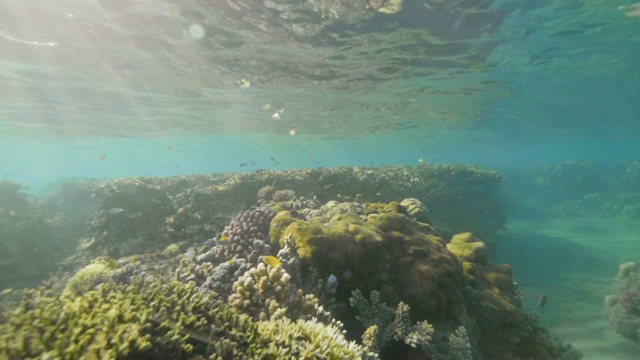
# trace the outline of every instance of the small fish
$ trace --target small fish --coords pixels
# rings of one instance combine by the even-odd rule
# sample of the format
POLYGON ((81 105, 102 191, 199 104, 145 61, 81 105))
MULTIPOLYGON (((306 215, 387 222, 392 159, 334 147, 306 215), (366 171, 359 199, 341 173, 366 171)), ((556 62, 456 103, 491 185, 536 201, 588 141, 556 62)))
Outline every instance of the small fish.
POLYGON ((229 265, 233 265, 235 262, 233 258, 229 260, 228 263, 229 265))
POLYGON ((539 307, 543 307, 547 304, 548 300, 548 296, 546 294, 542 294, 538 299, 537 303, 539 307))
POLYGON ((246 89, 250 87, 251 85, 250 81, 247 80, 243 78, 236 82, 236 84, 242 89, 246 89))
POLYGON ((289 131, 289 135, 296 135, 296 131, 294 129, 290 129, 289 131))
POLYGON ((139 217, 143 215, 143 212, 138 212, 140 213, 136 213, 131 215, 126 215, 130 218, 135 218, 139 217))
POLYGON ((167 145, 167 150, 173 150, 173 146, 171 145, 167 145))
POLYGON ((264 256, 262 259, 263 262, 268 265, 274 267, 281 265, 281 263, 279 259, 277 257, 269 255, 270 256, 264 256))
POLYGON ((131 263, 136 263, 137 261, 137 257, 138 256, 134 255, 132 256, 131 257, 131 263))
POLYGON ((277 161, 274 157, 270 157, 270 160, 273 161, 277 161))
POLYGON ((330 274, 327 280, 326 288, 329 293, 334 294, 335 294, 337 288, 338 282, 337 278, 334 274, 330 274))
POLYGON ((241 163, 240 162, 239 167, 244 167, 248 165, 247 163, 241 163))
POLYGON ((105 160, 106 159, 106 155, 101 155, 99 158, 99 160, 105 160))
POLYGON ((107 211, 110 214, 118 214, 124 212, 125 210, 121 208, 113 208, 107 211))
POLYGON ((264 110, 267 110, 271 108, 271 105, 268 103, 264 103, 261 108, 264 110))
POLYGON ((419 164, 420 163, 424 163, 424 159, 423 158, 419 158, 421 159, 418 159, 419 164))
POLYGON ((272 114, 271 118, 275 120, 279 120, 281 117, 280 118, 280 113, 276 112, 272 114))
POLYGON ((219 241, 224 242, 224 241, 228 241, 229 237, 227 235, 223 235, 225 236, 220 237, 219 241))

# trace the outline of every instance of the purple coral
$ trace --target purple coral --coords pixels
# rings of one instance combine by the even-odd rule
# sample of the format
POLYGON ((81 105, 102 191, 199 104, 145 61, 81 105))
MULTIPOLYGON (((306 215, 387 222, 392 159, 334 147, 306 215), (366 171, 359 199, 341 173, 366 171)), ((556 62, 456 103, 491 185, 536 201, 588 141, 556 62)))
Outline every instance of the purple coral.
POLYGON ((216 257, 222 261, 226 261, 235 257, 245 259, 252 264, 257 264, 259 257, 270 253, 270 248, 267 243, 270 223, 276 212, 264 207, 259 207, 253 209, 240 212, 230 223, 224 230, 221 237, 227 239, 214 247, 212 251, 216 257))

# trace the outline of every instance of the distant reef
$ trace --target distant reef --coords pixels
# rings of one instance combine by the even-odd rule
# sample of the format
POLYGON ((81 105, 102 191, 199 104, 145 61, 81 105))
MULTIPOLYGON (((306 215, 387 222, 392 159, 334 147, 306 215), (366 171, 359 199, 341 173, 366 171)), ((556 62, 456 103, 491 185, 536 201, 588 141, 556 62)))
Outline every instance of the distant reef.
POLYGON ((580 353, 560 342, 539 325, 535 316, 524 313, 510 266, 491 263, 484 239, 492 240, 504 222, 498 195, 503 177, 498 173, 461 166, 422 165, 418 167, 398 167, 311 169, 173 177, 61 182, 59 189, 39 199, 27 197, 19 183, 0 183, 0 220, 3 224, 2 292, 0 306, 0 359, 457 359, 580 359, 580 353))
POLYGON ((640 161, 626 161, 613 164, 594 161, 578 161, 545 165, 541 166, 505 169, 503 173, 506 177, 504 188, 513 207, 519 211, 524 209, 557 217, 584 216, 607 216, 631 219, 640 219, 640 161))

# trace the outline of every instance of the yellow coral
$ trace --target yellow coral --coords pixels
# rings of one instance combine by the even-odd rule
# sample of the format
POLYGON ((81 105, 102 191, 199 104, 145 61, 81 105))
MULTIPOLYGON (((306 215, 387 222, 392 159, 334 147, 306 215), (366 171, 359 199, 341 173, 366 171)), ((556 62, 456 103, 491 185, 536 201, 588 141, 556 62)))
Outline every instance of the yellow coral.
POLYGON ((383 13, 390 14, 394 14, 398 12, 402 9, 403 0, 387 0, 383 5, 383 6, 377 9, 378 12, 383 13))

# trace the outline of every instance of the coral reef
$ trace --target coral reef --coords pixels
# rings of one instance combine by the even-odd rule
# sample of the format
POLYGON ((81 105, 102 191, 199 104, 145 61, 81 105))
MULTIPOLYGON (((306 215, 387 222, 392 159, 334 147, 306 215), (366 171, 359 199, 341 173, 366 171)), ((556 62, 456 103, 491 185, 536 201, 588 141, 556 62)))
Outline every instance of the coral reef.
POLYGON ((280 212, 272 221, 270 240, 272 247, 280 246, 288 236, 292 239, 301 261, 305 267, 313 266, 323 279, 333 273, 341 280, 341 291, 348 293, 356 289, 368 292, 379 289, 385 300, 395 304, 402 298, 418 315, 435 319, 440 317, 459 316, 462 312, 462 297, 458 289, 462 276, 457 259, 447 250, 443 241, 428 224, 416 222, 402 213, 407 211, 397 203, 384 204, 330 203, 321 208, 319 213, 306 220, 291 217, 290 212, 280 212))
POLYGON ((235 257, 240 258, 244 258, 249 262, 253 264, 257 263, 259 257, 270 254, 270 249, 264 240, 268 238, 269 226, 271 221, 275 213, 267 208, 259 207, 254 209, 244 211, 238 214, 224 230, 221 235, 220 240, 220 244, 212 249, 214 255, 223 261, 231 259, 235 257))
POLYGON ((233 285, 233 293, 229 298, 229 303, 235 308, 237 312, 251 315, 256 320, 274 320, 281 319, 286 316, 292 319, 307 319, 313 317, 323 317, 322 310, 319 306, 318 301, 313 294, 305 294, 291 282, 291 277, 282 266, 274 267, 261 263, 245 272, 233 285))
POLYGON ((638 190, 640 183, 640 162, 634 161, 629 161, 612 164, 590 161, 583 162, 571 162, 524 169, 510 170, 506 173, 509 180, 505 184, 505 189, 510 195, 510 201, 518 204, 518 208, 526 207, 530 212, 544 213, 558 217, 587 216, 601 217, 606 216, 634 219, 640 219, 640 194, 638 190))
POLYGON ((396 310, 387 306, 380 299, 380 294, 376 291, 372 291, 370 297, 370 302, 365 298, 359 290, 354 290, 349 300, 352 306, 356 308, 360 314, 356 318, 367 328, 364 333, 363 338, 363 344, 368 347, 371 351, 380 352, 393 341, 401 341, 414 348, 419 347, 426 353, 431 342, 434 332, 433 326, 426 321, 421 321, 412 325, 409 315, 409 306, 401 302, 397 306, 396 310))
POLYGON ((467 335, 467 332, 464 326, 459 326, 449 337, 449 344, 450 360, 472 360, 473 356, 471 350, 471 344, 469 343, 469 339, 467 335))
MULTIPOLYGON (((0 311, 0 359, 47 358, 191 359, 296 358, 469 359, 473 358, 566 359, 571 349, 555 342, 538 324, 523 313, 509 266, 490 264, 485 244, 469 233, 458 234, 447 244, 437 226, 443 214, 453 219, 450 233, 460 226, 492 232, 501 226, 501 214, 492 193, 502 180, 497 174, 464 167, 424 166, 417 167, 345 168, 178 177, 163 179, 120 179, 100 183, 93 190, 96 208, 76 255, 69 258, 46 285, 34 290, 2 293, 0 311), (483 218, 471 219, 485 209, 490 211, 483 218), (254 206, 258 190, 259 207, 254 206)), ((6 186, 17 199, 22 199, 18 187, 6 186)), ((38 203, 28 198, 22 205, 30 209, 38 203)))
POLYGON ((164 283, 160 281, 146 282, 138 278, 128 286, 103 284, 77 298, 57 297, 50 289, 42 288, 25 292, 19 306, 8 320, 0 325, 0 358, 13 359, 50 359, 57 358, 80 359, 141 359, 145 358, 162 359, 192 359, 193 355, 216 354, 218 359, 245 359, 252 358, 261 351, 263 345, 257 333, 257 327, 245 316, 235 314, 225 305, 212 299, 211 294, 198 291, 193 284, 177 282, 164 283))
POLYGON ((25 193, 26 188, 19 183, 7 181, 0 181, 0 288, 8 288, 28 286, 34 286, 49 276, 51 272, 55 270, 56 262, 62 260, 64 256, 68 254, 61 248, 67 248, 69 241, 57 237, 45 211, 36 200, 25 193))
POLYGON ((81 296, 87 292, 96 288, 99 284, 108 282, 112 279, 113 271, 119 266, 115 260, 104 257, 95 259, 88 265, 82 268, 69 279, 63 291, 61 296, 71 299, 81 296))
POLYGON ((268 352, 277 354, 279 359, 350 359, 373 360, 379 359, 377 354, 368 350, 354 342, 346 339, 343 331, 339 326, 320 323, 314 319, 293 321, 286 318, 276 320, 257 322, 260 334, 269 334, 270 342, 268 352))
POLYGON ((620 264, 616 278, 613 280, 612 293, 606 296, 605 303, 609 316, 609 321, 612 327, 616 332, 624 337, 634 341, 640 344, 640 263, 630 262, 620 264))
POLYGON ((521 297, 512 276, 512 271, 509 265, 494 265, 489 262, 488 255, 488 250, 483 242, 470 233, 461 233, 453 237, 447 248, 460 259, 464 273, 465 281, 465 286, 463 290, 465 294, 466 312, 478 326, 479 332, 477 341, 481 353, 488 358, 500 358, 507 354, 517 354, 517 359, 579 359, 580 355, 570 346, 562 345, 537 323, 536 319, 529 316, 521 310, 521 297))

